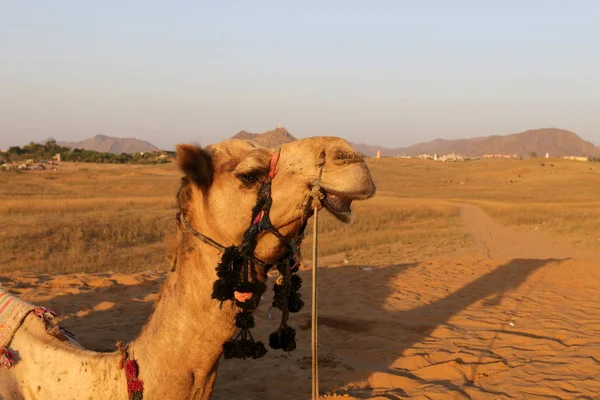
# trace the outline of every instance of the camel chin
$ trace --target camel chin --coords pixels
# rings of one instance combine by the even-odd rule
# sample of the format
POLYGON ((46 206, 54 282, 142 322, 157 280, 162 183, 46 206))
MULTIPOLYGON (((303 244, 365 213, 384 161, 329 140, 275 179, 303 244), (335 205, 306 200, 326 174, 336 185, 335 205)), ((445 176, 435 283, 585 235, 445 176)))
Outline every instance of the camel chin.
POLYGON ((347 193, 329 188, 324 188, 320 191, 323 195, 321 202, 324 208, 338 220, 344 223, 349 223, 352 219, 353 214, 352 209, 352 202, 356 200, 362 200, 370 198, 374 196, 376 190, 373 184, 372 186, 358 192, 347 193))
POLYGON ((352 209, 351 205, 353 200, 342 195, 324 192, 324 196, 321 201, 325 209, 338 220, 344 223, 349 223, 352 218, 352 209))

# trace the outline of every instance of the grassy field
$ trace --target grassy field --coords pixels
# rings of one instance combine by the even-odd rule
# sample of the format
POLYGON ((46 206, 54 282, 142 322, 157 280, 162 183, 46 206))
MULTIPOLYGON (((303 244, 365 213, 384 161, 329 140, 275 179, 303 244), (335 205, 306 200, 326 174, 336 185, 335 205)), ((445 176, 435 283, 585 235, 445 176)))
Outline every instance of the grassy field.
MULTIPOLYGON (((462 231, 456 203, 470 203, 478 205, 503 224, 539 227, 554 233, 581 236, 585 246, 600 247, 600 165, 562 160, 495 160, 464 163, 442 163, 424 160, 370 159, 369 164, 378 187, 378 195, 373 199, 355 204, 355 221, 350 225, 344 225, 324 214, 321 226, 320 255, 353 263, 375 263, 391 257, 377 257, 385 253, 398 253, 397 259, 406 254, 434 255, 468 245, 468 239, 462 231)), ((174 233, 175 197, 180 175, 172 164, 144 166, 138 165, 65 164, 59 171, 30 171, 19 173, 0 173, 0 271, 75 272, 166 270, 167 264, 164 260, 165 239, 174 233)), ((308 244, 304 256, 311 256, 308 244)))

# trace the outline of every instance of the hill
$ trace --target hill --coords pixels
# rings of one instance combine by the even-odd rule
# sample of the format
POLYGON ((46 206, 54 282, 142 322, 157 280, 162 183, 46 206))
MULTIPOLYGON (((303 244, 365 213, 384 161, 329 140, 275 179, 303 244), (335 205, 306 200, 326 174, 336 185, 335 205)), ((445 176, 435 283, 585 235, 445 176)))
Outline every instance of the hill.
POLYGON ((245 140, 253 142, 262 147, 273 148, 285 143, 289 143, 298 140, 292 135, 291 135, 287 129, 279 126, 276 129, 262 133, 250 133, 246 131, 241 131, 231 138, 245 140))
POLYGON ((74 149, 78 148, 100 152, 106 152, 115 154, 149 152, 159 151, 160 149, 148 142, 132 138, 123 138, 111 137, 103 135, 97 135, 91 138, 76 142, 67 142, 61 141, 57 142, 58 145, 74 149))
POLYGON ((393 149, 362 145, 356 145, 357 150, 371 156, 375 155, 377 150, 381 150, 383 156, 413 156, 421 154, 436 154, 440 155, 454 153, 469 157, 480 157, 486 154, 496 154, 515 155, 527 157, 534 153, 541 155, 548 153, 552 156, 600 156, 600 149, 593 144, 580 138, 577 134, 566 130, 551 128, 543 129, 529 130, 524 132, 502 136, 497 135, 492 136, 450 140, 438 139, 428 142, 420 143, 409 147, 393 149))

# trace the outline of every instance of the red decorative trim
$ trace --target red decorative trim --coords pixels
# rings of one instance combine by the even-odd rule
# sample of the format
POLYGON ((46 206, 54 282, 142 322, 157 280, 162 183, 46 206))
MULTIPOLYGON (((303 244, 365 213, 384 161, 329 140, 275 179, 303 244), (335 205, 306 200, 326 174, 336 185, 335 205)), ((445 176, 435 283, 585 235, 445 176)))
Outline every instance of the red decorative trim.
POLYGON ((280 151, 275 151, 277 152, 273 153, 270 164, 270 168, 268 177, 271 179, 273 179, 275 175, 275 170, 279 160, 280 156, 280 151))
POLYGON ((254 221, 253 220, 253 225, 257 225, 261 221, 264 216, 264 212, 262 209, 257 215, 254 221))
POLYGON ((47 318, 52 319, 57 316, 56 312, 48 308, 42 307, 38 307, 34 309, 34 313, 40 318, 43 319, 47 318))
POLYGON ((253 297, 253 293, 251 292, 241 292, 235 291, 234 293, 234 297, 238 302, 243 303, 249 300, 253 297))
MULTIPOLYGON (((275 151, 271 157, 268 178, 272 180, 274 178, 275 174, 276 167, 278 163, 280 156, 280 151, 275 151)), ((256 225, 261 222, 265 214, 265 210, 261 210, 256 216, 253 222, 253 225, 256 225)))
POLYGON ((127 352, 128 346, 122 344, 122 342, 117 342, 117 347, 121 352, 121 358, 119 362, 119 369, 125 369, 127 384, 127 388, 129 400, 143 400, 143 381, 138 379, 139 372, 139 368, 136 360, 130 360, 127 352))

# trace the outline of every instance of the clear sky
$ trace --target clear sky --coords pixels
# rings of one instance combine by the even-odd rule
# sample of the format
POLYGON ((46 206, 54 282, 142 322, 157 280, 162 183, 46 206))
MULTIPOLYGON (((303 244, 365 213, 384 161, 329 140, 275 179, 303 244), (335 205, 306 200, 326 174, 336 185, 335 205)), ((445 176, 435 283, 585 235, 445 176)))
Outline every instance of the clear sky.
POLYGON ((144 139, 169 150, 178 142, 215 143, 241 130, 260 133, 282 124, 298 137, 333 134, 357 142, 397 147, 437 138, 454 138, 514 133, 532 128, 555 127, 571 130, 600 146, 600 1, 567 0, 387 1, 284 1, 149 1, 18 1, 0 0, 0 149, 52 136, 59 140, 80 140, 97 134, 144 139))

